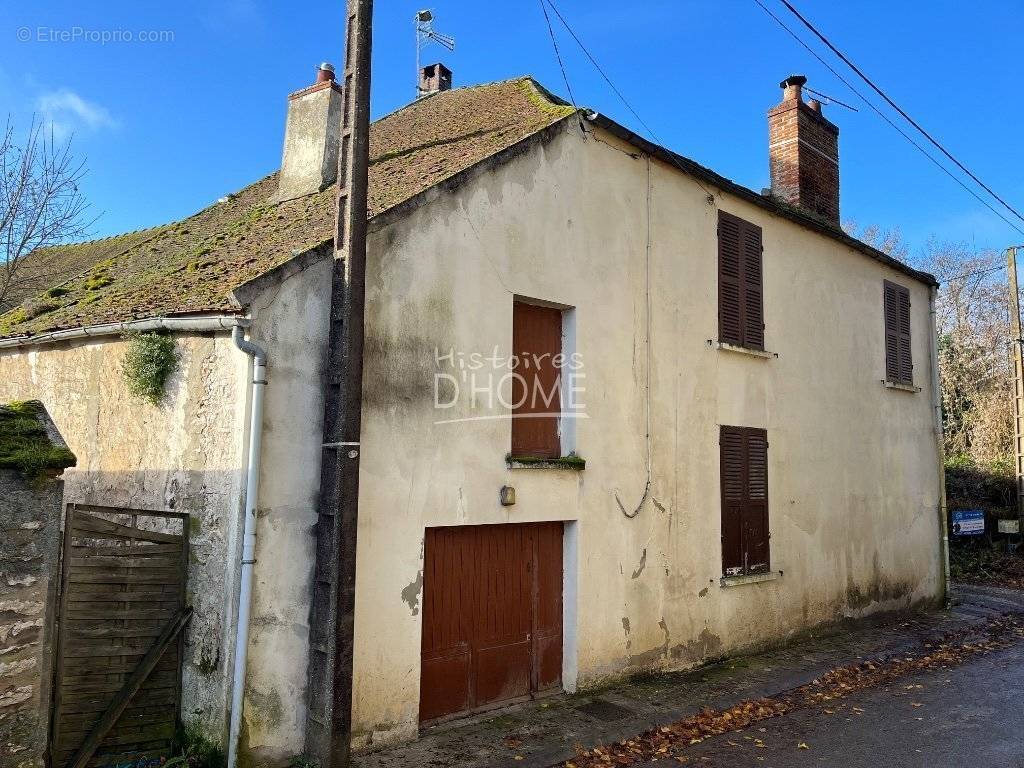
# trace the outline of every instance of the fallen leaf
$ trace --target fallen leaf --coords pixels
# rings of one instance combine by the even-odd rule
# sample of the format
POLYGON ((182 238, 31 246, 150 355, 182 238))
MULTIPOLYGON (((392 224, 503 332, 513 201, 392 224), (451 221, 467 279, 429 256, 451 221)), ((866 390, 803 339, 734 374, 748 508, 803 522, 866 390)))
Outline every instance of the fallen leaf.
POLYGON ((796 748, 806 750, 810 749, 808 745, 804 742, 800 742, 796 748))

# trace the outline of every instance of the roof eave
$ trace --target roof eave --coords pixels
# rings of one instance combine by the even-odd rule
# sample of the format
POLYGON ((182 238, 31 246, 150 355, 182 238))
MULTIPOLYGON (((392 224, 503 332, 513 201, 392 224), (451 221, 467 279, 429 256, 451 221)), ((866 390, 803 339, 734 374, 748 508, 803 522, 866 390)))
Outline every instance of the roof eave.
POLYGON ((765 210, 832 239, 862 253, 891 268, 927 285, 936 287, 940 284, 932 274, 917 270, 810 215, 789 207, 734 182, 700 165, 692 160, 651 142, 611 119, 597 112, 590 112, 585 116, 588 121, 637 148, 643 152, 675 166, 682 172, 716 187, 722 191, 740 198, 765 210))

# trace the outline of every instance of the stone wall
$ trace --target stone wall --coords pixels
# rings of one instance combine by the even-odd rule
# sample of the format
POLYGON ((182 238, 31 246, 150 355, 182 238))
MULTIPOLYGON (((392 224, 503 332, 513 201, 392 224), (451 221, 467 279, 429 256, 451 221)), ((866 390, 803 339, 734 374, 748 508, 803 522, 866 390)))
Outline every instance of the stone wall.
POLYGON ((25 768, 45 765, 43 757, 47 742, 53 638, 50 632, 57 582, 63 481, 52 478, 29 479, 16 470, 0 469, 0 768, 25 768))

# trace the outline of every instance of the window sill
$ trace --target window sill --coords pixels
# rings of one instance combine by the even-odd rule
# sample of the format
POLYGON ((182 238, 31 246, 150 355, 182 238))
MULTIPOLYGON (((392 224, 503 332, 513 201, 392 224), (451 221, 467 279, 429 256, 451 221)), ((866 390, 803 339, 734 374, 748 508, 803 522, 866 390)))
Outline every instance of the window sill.
POLYGON ((586 469, 586 461, 581 457, 574 455, 552 458, 521 456, 514 457, 508 454, 506 461, 509 469, 547 469, 581 471, 586 469))
POLYGON ((768 571, 760 573, 734 576, 723 576, 720 580, 720 586, 724 588, 764 582, 776 580, 782 576, 782 571, 768 571))
POLYGON ((917 386, 899 383, 886 380, 882 380, 882 384, 886 387, 884 388, 913 393, 920 393, 923 389, 917 386))
POLYGON ((714 342, 709 340, 709 344, 720 350, 744 355, 757 358, 766 359, 778 358, 778 354, 768 351, 739 346, 723 342, 714 342))

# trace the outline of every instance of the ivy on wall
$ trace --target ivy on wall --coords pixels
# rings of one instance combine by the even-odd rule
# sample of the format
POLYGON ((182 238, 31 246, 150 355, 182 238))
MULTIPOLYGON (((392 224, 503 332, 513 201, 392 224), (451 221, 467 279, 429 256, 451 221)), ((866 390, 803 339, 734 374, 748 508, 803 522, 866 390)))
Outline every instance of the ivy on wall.
POLYGON ((128 347, 122 366, 122 371, 128 390, 132 395, 144 400, 155 406, 159 406, 164 400, 167 382, 177 369, 179 360, 179 354, 173 337, 153 332, 125 334, 128 347))

